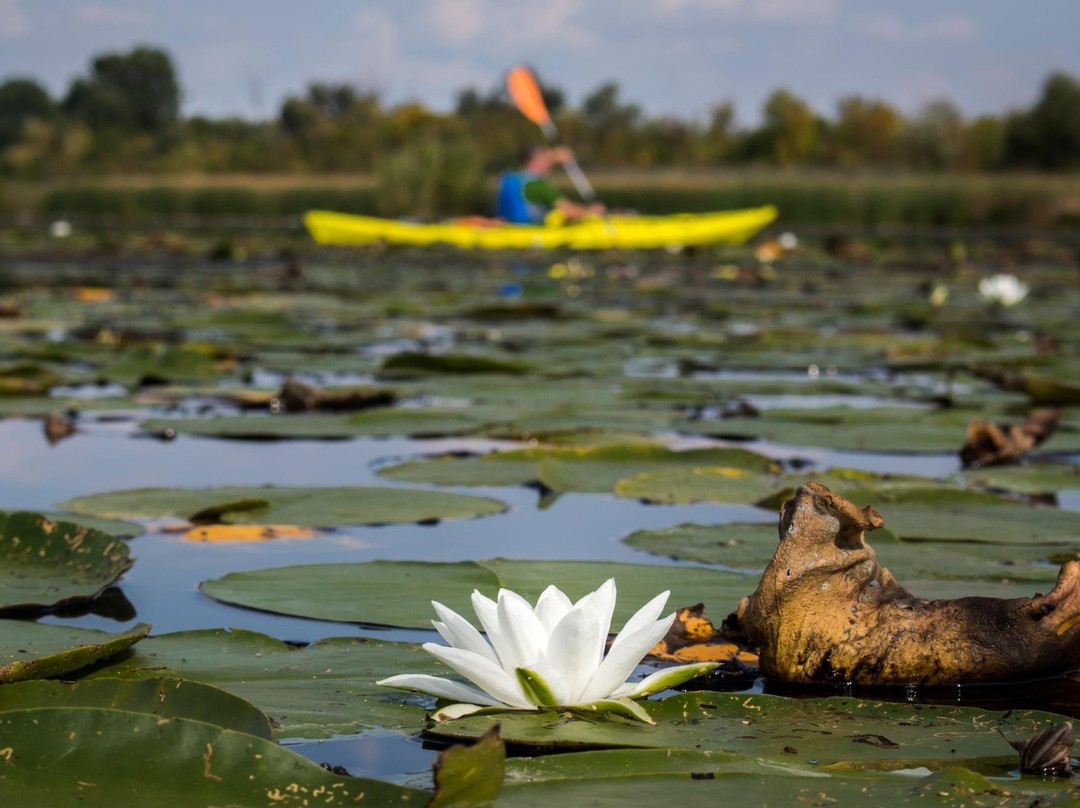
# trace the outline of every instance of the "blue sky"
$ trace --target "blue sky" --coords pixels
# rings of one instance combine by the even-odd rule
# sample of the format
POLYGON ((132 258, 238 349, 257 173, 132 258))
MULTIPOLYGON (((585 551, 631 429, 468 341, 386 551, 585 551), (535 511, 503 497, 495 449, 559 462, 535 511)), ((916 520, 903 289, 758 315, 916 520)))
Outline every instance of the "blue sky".
POLYGON ((346 80, 379 90, 389 102, 414 99, 445 110, 463 85, 491 88, 510 65, 524 60, 577 100, 604 80, 617 79, 627 99, 641 103, 649 113, 704 117, 713 103, 732 99, 743 122, 757 121, 762 99, 776 86, 787 86, 824 112, 833 111, 837 98, 854 93, 885 97, 909 112, 934 97, 951 96, 967 113, 996 112, 1031 102, 1045 73, 1060 68, 1080 75, 1080 0, 903 0, 591 0, 253 0, 0 0, 0 76, 35 75, 59 94, 95 53, 145 43, 165 46, 178 62, 188 112, 253 116, 274 114, 285 94, 298 92, 311 79, 346 80))

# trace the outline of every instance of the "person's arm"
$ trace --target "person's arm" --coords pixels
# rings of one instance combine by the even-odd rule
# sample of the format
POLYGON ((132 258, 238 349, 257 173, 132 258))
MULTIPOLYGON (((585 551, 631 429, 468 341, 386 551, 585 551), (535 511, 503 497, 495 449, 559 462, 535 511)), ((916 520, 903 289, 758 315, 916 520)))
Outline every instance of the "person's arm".
POLYGON ((530 203, 550 208, 558 211, 564 215, 568 221, 572 221, 591 216, 603 216, 607 210, 602 204, 596 203, 587 205, 575 201, 569 198, 555 185, 544 179, 538 178, 528 182, 524 189, 525 197, 530 203))

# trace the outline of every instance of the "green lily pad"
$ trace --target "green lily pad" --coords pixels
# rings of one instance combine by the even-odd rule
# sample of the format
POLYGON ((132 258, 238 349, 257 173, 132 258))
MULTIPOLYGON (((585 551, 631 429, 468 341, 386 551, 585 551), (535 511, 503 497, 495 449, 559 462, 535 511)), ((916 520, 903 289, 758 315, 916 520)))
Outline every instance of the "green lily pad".
POLYGON ((27 512, 0 512, 0 610, 18 607, 48 607, 76 600, 92 598, 116 580, 132 565, 128 545, 120 539, 97 530, 66 522, 55 522, 40 514, 27 512))
POLYGON ((134 538, 146 532, 146 527, 137 523, 123 520, 99 518, 90 516, 62 511, 42 511, 42 515, 53 521, 71 523, 102 532, 121 538, 134 538))
POLYGON ((578 561, 532 561, 496 559, 487 561, 446 563, 377 561, 352 564, 302 565, 234 573, 202 583, 203 592, 226 603, 278 613, 318 619, 427 629, 433 616, 429 601, 438 600, 466 617, 473 615, 469 597, 475 588, 493 598, 500 587, 508 588, 533 601, 552 582, 575 599, 598 587, 606 578, 615 577, 620 592, 614 620, 618 624, 663 589, 671 589, 671 604, 690 604, 704 601, 716 612, 734 608, 740 597, 753 589, 754 579, 744 575, 703 569, 578 561))
POLYGON ((972 484, 1031 494, 1040 494, 1055 493, 1059 491, 1080 489, 1080 465, 1060 463, 1033 463, 1029 465, 989 467, 965 473, 964 478, 972 484))
POLYGON ((414 733, 423 717, 423 696, 405 696, 375 684, 376 680, 405 671, 443 675, 452 673, 417 645, 358 638, 330 638, 299 648, 260 633, 241 630, 209 629, 168 634, 147 639, 126 656, 112 659, 89 672, 90 681, 101 677, 135 679, 171 676, 210 684, 249 701, 272 718, 277 738, 323 739, 335 736, 386 730, 414 733))
POLYGON ((228 439, 266 440, 305 439, 338 440, 360 437, 382 437, 401 436, 424 437, 462 435, 479 431, 486 423, 465 410, 449 409, 440 410, 397 408, 379 408, 348 415, 301 414, 252 416, 222 416, 207 418, 154 418, 143 421, 139 427, 146 431, 159 433, 171 430, 176 433, 228 439))
POLYGON ((1006 506, 961 503, 932 505, 900 503, 881 510, 887 526, 905 540, 920 540, 970 542, 994 544, 1060 545, 1075 547, 1080 543, 1080 513, 1025 505, 1006 506))
POLYGON ((90 707, 26 709, 0 713, 0 749, 10 750, 4 770, 2 790, 7 801, 20 805, 51 805, 74 804, 107 808, 119 805, 166 805, 176 808, 204 808, 209 805, 260 806, 351 805, 361 800, 379 805, 424 804, 431 793, 374 780, 335 775, 300 755, 263 738, 186 718, 165 718, 154 715, 90 707))
POLYGON ((649 750, 620 750, 616 752, 583 752, 511 761, 507 777, 516 777, 530 766, 539 770, 550 761, 568 766, 596 766, 592 773, 565 777, 547 775, 528 782, 506 784, 498 804, 510 806, 584 805, 605 806, 676 803, 686 805, 810 805, 941 806, 993 805, 1018 807, 1067 805, 1077 798, 1077 789, 1031 778, 1018 783, 995 781, 964 768, 953 767, 918 778, 878 775, 826 776, 809 771, 790 773, 771 765, 724 762, 702 752, 689 758, 668 751, 674 765, 684 768, 653 773, 632 768, 660 757, 643 759, 649 750), (601 772, 620 766, 625 770, 604 776, 601 772), (579 763, 568 758, 588 758, 579 763))
POLYGON ((408 481, 452 485, 519 485, 539 480, 553 490, 587 492, 610 492, 618 480, 636 473, 657 469, 719 465, 761 472, 779 471, 779 465, 765 456, 739 448, 715 448, 678 451, 652 443, 636 442, 587 446, 542 446, 495 452, 480 457, 456 458, 446 457, 423 461, 414 461, 380 469, 379 475, 408 481))
POLYGON ((427 732, 440 738, 465 739, 478 737, 499 722, 501 735, 507 743, 556 749, 617 748, 668 748, 730 752, 752 757, 785 760, 785 747, 795 747, 801 760, 816 760, 823 766, 839 764, 858 770, 887 770, 920 766, 940 766, 942 760, 966 765, 1016 762, 1013 750, 997 732, 999 728, 1011 737, 1029 737, 1064 719, 1060 715, 1019 709, 1004 713, 971 708, 887 703, 842 698, 794 699, 768 695, 709 692, 676 694, 661 700, 639 702, 657 724, 653 726, 622 720, 588 720, 552 711, 537 713, 512 712, 471 716, 431 726, 427 732))
MULTIPOLYGON (((973 593, 965 591, 965 582, 972 579, 999 581, 1003 579, 1020 582, 1051 582, 1056 579, 1058 568, 1046 562, 1062 550, 1061 546, 964 543, 954 542, 902 541, 891 529, 875 531, 867 536, 881 564, 887 568, 905 585, 910 581, 938 578, 957 581, 950 596, 957 597, 973 593)), ((720 525, 683 524, 665 529, 636 531, 623 540, 636 549, 681 560, 723 565, 728 568, 759 572, 767 565, 776 549, 779 540, 776 523, 731 523, 720 525)))
POLYGON ((147 636, 151 626, 142 622, 126 632, 115 634, 96 630, 67 627, 16 620, 0 620, 0 684, 59 676, 82 668, 96 661, 108 658, 129 648, 147 636))
POLYGON ((210 685, 172 678, 155 677, 141 680, 128 680, 104 678, 77 682, 62 682, 46 680, 25 681, 0 687, 0 712, 41 708, 95 707, 156 715, 165 718, 189 718, 268 739, 272 737, 271 724, 265 715, 245 700, 210 685))
POLYGON ((96 377, 129 385, 151 381, 159 383, 168 382, 195 381, 221 375, 225 369, 211 346, 198 344, 176 345, 155 343, 130 347, 118 358, 96 371, 96 377))
POLYGON ((500 793, 503 785, 506 756, 505 744, 499 739, 497 727, 470 746, 454 746, 442 752, 434 765, 435 796, 424 808, 484 808, 493 804, 500 793))
POLYGON ((401 523, 482 516, 502 512, 507 506, 496 500, 444 492, 399 488, 352 487, 330 488, 245 487, 232 486, 206 489, 150 488, 111 492, 80 497, 61 503, 61 507, 72 511, 111 518, 187 518, 211 508, 218 508, 220 521, 233 524, 282 524, 312 526, 401 523), (256 500, 264 500, 269 504, 262 509, 247 507, 256 500), (243 503, 245 507, 232 510, 220 508, 228 503, 243 503))
POLYGON ((710 467, 668 469, 643 473, 620 480, 615 484, 614 491, 618 497, 639 499, 653 503, 693 503, 703 501, 752 504, 766 497, 776 489, 776 477, 769 475, 759 474, 735 468, 710 467))
POLYGON ((484 356, 461 354, 430 354, 415 352, 402 352, 389 357, 384 361, 380 372, 387 376, 439 374, 495 374, 516 376, 527 374, 530 369, 525 363, 484 356))

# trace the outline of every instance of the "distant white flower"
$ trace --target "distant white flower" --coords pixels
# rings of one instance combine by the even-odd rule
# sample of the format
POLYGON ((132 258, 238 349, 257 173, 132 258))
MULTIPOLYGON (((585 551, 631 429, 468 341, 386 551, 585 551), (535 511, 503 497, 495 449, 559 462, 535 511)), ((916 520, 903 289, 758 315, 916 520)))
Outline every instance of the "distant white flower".
POLYGON ((793 232, 785 231, 779 235, 777 240, 780 247, 786 251, 791 251, 797 248, 799 241, 797 236, 793 232))
POLYGON ((1028 294, 1029 288, 1016 277, 1009 274, 999 274, 980 280, 978 287, 979 294, 986 302, 1004 307, 1011 307, 1022 301, 1028 294))
POLYGON ((416 691, 457 702, 434 713, 436 720, 457 718, 487 707, 528 710, 569 707, 619 713, 653 724, 647 713, 632 701, 682 683, 716 668, 716 663, 691 664, 661 669, 637 683, 626 681, 642 658, 668 633, 676 614, 660 617, 670 593, 666 591, 651 600, 629 619, 604 655, 616 599, 616 582, 612 579, 574 603, 555 586, 548 586, 533 608, 522 596, 502 588, 495 602, 474 590, 471 602, 488 639, 461 616, 438 602, 432 602, 439 619, 431 622, 450 647, 425 642, 423 648, 477 686, 425 674, 401 674, 377 682, 381 685, 416 691))
POLYGON ((56 220, 51 223, 49 229, 50 235, 54 238, 61 239, 69 237, 73 231, 71 223, 65 220, 56 220))

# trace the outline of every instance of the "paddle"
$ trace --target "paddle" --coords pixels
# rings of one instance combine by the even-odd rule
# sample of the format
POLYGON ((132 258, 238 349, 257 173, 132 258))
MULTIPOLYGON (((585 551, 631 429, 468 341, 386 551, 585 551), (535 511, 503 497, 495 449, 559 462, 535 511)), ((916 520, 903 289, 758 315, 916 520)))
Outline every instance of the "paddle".
MULTIPOLYGON (((559 140, 559 133, 548 111, 538 84, 530 70, 524 66, 516 66, 510 70, 507 79, 508 91, 516 107, 531 121, 539 126, 546 137, 553 142, 559 140)), ((567 174, 585 202, 594 203, 598 196, 571 153, 569 161, 564 164, 567 174)))

